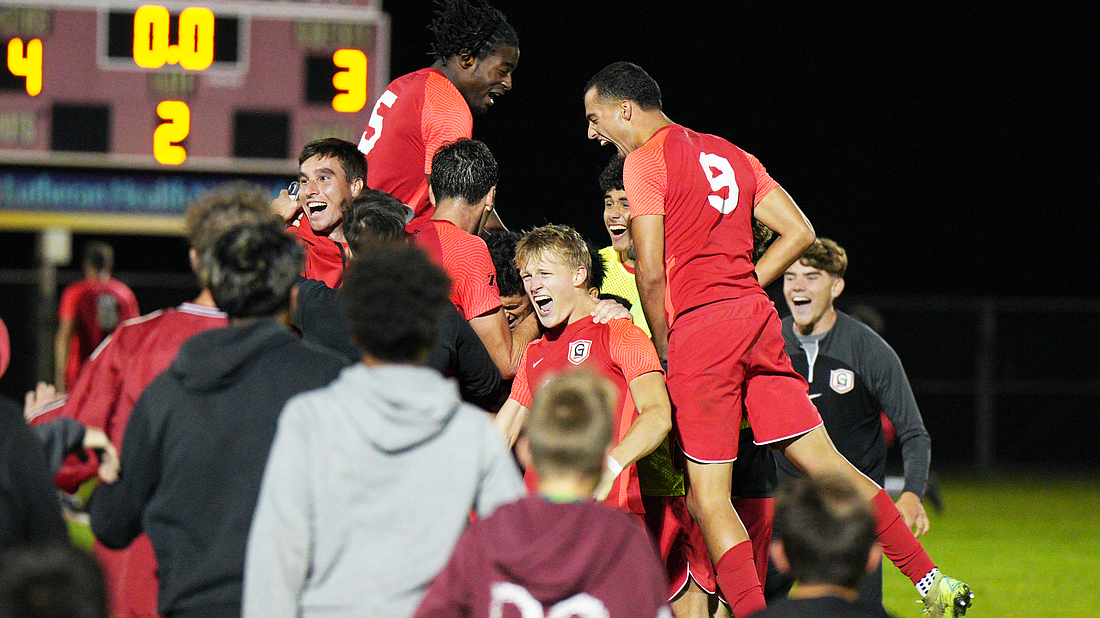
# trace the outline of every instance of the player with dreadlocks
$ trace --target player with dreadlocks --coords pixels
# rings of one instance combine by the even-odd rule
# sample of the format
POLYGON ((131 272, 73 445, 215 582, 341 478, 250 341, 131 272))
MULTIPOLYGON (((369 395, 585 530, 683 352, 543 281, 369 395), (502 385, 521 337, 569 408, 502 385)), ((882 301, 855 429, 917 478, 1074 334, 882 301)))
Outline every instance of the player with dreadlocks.
MULTIPOLYGON (((400 77, 390 83, 375 104, 359 145, 368 162, 367 186, 390 193, 412 209, 416 217, 430 217, 432 209, 428 195, 432 158, 440 146, 458 139, 472 137, 473 112, 483 113, 512 86, 512 74, 519 61, 518 36, 503 14, 482 0, 436 0, 436 15, 428 28, 435 39, 431 49, 435 60, 431 66, 400 77)), ((489 226, 501 227, 494 213, 489 226)))

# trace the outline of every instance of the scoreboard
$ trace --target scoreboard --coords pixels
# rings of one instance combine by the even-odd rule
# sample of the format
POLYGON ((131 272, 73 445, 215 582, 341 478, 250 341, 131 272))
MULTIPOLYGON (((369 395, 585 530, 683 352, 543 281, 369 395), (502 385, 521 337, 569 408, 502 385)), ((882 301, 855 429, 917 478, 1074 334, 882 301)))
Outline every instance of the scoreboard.
POLYGON ((389 82, 389 21, 374 0, 315 1, 217 0, 0 0, 0 49, 6 61, 0 68, 0 228, 29 227, 23 214, 69 215, 60 225, 80 228, 86 214, 177 216, 200 191, 228 179, 249 179, 276 188, 296 173, 296 152, 309 140, 332 135, 355 141, 363 129, 362 109, 375 100, 389 82))

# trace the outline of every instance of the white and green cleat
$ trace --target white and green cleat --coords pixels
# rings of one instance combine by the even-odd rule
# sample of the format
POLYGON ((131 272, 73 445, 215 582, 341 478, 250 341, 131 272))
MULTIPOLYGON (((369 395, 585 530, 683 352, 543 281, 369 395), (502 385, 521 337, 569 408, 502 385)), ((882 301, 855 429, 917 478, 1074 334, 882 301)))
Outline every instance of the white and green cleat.
POLYGON ((923 598, 924 608, 921 613, 934 617, 955 618, 964 616, 972 604, 974 594, 965 582, 937 573, 928 593, 923 598))

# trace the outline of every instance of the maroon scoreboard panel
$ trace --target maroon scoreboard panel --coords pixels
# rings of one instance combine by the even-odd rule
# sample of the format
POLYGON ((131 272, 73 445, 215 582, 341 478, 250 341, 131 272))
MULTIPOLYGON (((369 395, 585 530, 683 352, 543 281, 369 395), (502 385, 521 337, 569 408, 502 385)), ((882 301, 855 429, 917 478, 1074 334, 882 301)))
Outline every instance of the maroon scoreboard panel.
POLYGON ((389 21, 376 0, 312 1, 264 1, 0 0, 0 52, 6 61, 0 67, 0 228, 29 227, 11 221, 12 214, 61 213, 70 217, 53 222, 66 227, 79 214, 167 215, 177 219, 189 199, 219 181, 244 178, 274 187, 296 174, 296 153, 308 140, 333 135, 356 142, 365 124, 364 108, 375 100, 389 82, 389 21))
POLYGON ((129 2, 125 0, 0 0, 0 43, 4 43, 6 63, 0 75, 0 147, 6 159, 34 153, 94 153, 108 160, 177 165, 189 162, 204 168, 218 168, 235 159, 292 160, 300 146, 314 137, 333 134, 354 137, 363 129, 359 114, 388 84, 388 20, 373 2, 342 4, 307 2, 129 2))

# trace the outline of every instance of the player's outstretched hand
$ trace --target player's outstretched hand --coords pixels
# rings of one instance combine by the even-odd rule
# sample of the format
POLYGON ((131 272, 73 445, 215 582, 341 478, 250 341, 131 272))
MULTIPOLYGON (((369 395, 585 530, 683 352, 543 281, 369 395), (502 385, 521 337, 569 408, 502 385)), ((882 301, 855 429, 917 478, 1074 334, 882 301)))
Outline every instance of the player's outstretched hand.
POLYGON ((904 492, 895 503, 906 524, 917 538, 930 531, 930 521, 927 515, 920 498, 915 494, 911 492, 904 492))
POLYGON ((98 428, 86 427, 83 443, 84 448, 96 451, 99 457, 100 463, 98 470, 99 479, 103 482, 109 484, 114 483, 118 478, 120 463, 117 451, 104 432, 98 428))
POLYGON ((37 384, 35 390, 26 392, 24 403, 24 417, 29 422, 35 418, 48 411, 54 409, 63 404, 66 398, 65 394, 57 391, 54 385, 39 381, 37 384))
POLYGON ((272 208, 275 213, 283 219, 284 223, 288 223, 295 219, 300 211, 300 206, 298 201, 291 198, 287 190, 280 190, 279 196, 272 202, 272 208))
POLYGON ((604 299, 599 301, 593 309, 591 313, 594 322, 602 324, 606 323, 614 319, 624 318, 633 320, 633 317, 629 310, 617 301, 609 299, 604 299))

